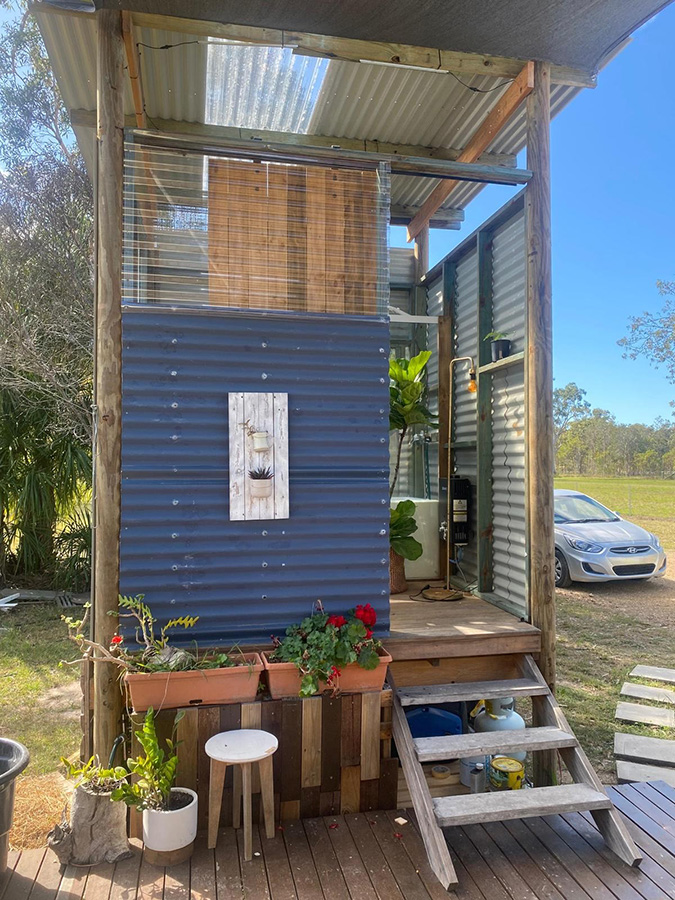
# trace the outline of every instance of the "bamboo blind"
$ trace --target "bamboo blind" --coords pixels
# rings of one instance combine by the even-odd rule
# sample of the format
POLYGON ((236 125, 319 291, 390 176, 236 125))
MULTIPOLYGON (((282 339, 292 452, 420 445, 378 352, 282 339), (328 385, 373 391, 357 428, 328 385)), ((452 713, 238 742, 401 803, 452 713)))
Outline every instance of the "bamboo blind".
POLYGON ((198 153, 142 147, 127 143, 125 165, 124 302, 149 303, 192 303, 221 307, 354 315, 384 315, 388 309, 388 173, 383 166, 365 169, 208 156, 198 153))

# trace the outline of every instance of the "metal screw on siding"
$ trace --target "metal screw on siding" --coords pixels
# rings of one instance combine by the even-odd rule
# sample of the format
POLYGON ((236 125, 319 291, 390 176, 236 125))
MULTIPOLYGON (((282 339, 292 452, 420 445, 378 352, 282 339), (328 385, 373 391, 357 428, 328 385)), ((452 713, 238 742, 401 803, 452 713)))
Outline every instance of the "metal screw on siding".
POLYGON ((269 533, 265 530, 264 530, 261 532, 262 536, 267 536, 268 534, 269 533))
POLYGON ((172 505, 177 506, 179 504, 179 500, 178 499, 174 499, 172 502, 172 505))
POLYGON ((170 602, 172 605, 176 603, 176 599, 174 598, 173 597, 170 601, 170 602))
POLYGON ((266 380, 268 376, 267 373, 262 373, 261 378, 263 379, 261 380, 266 380))
POLYGON ((386 505, 387 504, 387 500, 386 499, 382 499, 381 501, 382 505, 386 505))
POLYGON ((268 344, 265 340, 261 345, 262 347, 263 348, 267 348, 268 344))
POLYGON ((171 440, 175 441, 178 440, 179 436, 175 434, 174 433, 171 437, 171 440))
POLYGON ((380 378, 380 383, 384 384, 385 383, 385 379, 384 378, 380 378))
POLYGON ((173 565, 172 568, 173 571, 177 571, 178 570, 178 566, 177 565, 173 565))
POLYGON ((177 402, 173 402, 171 405, 172 408, 178 408, 178 404, 177 402))
POLYGON ((261 598, 263 600, 267 600, 267 595, 262 595, 261 598))
POLYGON ((381 595, 385 596, 390 592, 383 590, 382 590, 381 593, 381 595))
POLYGON ((177 372, 176 370, 172 370, 171 372, 171 376, 177 376, 177 372))
POLYGON ((385 412, 385 410, 384 409, 380 409, 379 412, 380 414, 384 414, 385 412))
POLYGON ((262 563, 262 567, 264 568, 268 567, 268 563, 264 561, 262 563))
POLYGON ((379 347, 379 352, 382 354, 386 352, 385 350, 386 349, 381 347, 380 349, 379 347))
POLYGON ((284 563, 282 563, 281 566, 284 567, 287 565, 284 563))
POLYGON ((380 439, 380 443, 385 443, 386 441, 386 439, 382 438, 380 439))
POLYGON ((380 535, 385 535, 386 533, 386 529, 381 529, 379 532, 380 535))
POLYGON ((178 342, 176 338, 175 338, 173 339, 172 340, 172 344, 174 344, 174 346, 178 342))
MULTIPOLYGON (((173 538, 171 539, 175 539, 179 536, 178 535, 177 533, 172 533, 171 537, 173 538)), ((381 533, 383 533, 382 531, 381 533)))
POLYGON ((388 564, 387 563, 387 559, 386 558, 382 558, 381 560, 381 564, 384 565, 388 564))

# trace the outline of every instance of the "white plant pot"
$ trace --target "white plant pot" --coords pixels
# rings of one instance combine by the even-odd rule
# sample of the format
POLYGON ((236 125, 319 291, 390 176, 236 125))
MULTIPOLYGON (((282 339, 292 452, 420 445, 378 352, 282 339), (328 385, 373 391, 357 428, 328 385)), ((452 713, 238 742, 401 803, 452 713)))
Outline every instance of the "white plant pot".
POLYGON ((142 810, 143 838, 146 850, 153 851, 150 861, 157 865, 175 864, 189 857, 197 832, 198 798, 196 793, 191 789, 181 787, 172 788, 172 792, 188 793, 192 798, 192 802, 184 808, 168 811, 142 810), (159 854, 172 854, 171 860, 159 854), (180 856, 180 850, 186 850, 187 855, 180 856))
POLYGON ((254 432, 252 436, 253 442, 253 450, 256 452, 263 452, 269 450, 269 437, 268 432, 254 432))
POLYGON ((271 497, 273 493, 273 479, 249 479, 250 487, 250 496, 254 498, 258 498, 262 499, 271 497))

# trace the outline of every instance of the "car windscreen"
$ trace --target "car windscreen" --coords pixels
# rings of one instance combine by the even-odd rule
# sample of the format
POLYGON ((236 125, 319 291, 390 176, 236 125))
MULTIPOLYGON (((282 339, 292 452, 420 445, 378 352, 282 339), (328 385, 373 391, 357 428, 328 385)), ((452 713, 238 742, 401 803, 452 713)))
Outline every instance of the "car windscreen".
POLYGON ((555 524, 619 521, 619 517, 596 501, 584 495, 564 495, 554 497, 554 520, 555 524))

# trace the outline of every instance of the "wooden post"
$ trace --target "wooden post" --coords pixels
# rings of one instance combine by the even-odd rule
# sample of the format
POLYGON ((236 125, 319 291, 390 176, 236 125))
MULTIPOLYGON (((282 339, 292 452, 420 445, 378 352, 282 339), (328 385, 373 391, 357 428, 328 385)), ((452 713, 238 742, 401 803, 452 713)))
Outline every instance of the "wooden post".
MULTIPOLYGON (((527 164, 534 174, 526 189, 527 304, 527 342, 526 359, 527 429, 528 576, 531 620, 541 631, 540 670, 551 689, 555 689, 555 660, 556 626, 554 578, 553 476, 554 470, 552 404, 552 312, 550 192, 550 64, 536 62, 534 89, 527 100, 527 164)), ((550 784, 555 782, 555 754, 549 751, 536 754, 534 775, 536 784, 550 784)), ((539 726, 538 706, 534 703, 534 724, 539 726)))
MULTIPOLYGON (((446 483, 446 491, 449 490, 448 453, 448 442, 451 438, 451 429, 448 417, 451 385, 450 380, 450 363, 454 354, 453 333, 454 298, 456 275, 455 264, 445 261, 442 268, 442 293, 443 311, 438 323, 438 342, 437 346, 439 379, 438 396, 438 419, 439 425, 438 434, 439 450, 438 468, 439 486, 446 483)), ((442 578, 446 578, 446 543, 440 536, 439 531, 440 573, 442 578)), ((446 518, 447 501, 440 494, 441 518, 446 518)), ((448 534, 452 524, 448 521, 448 534)))
MULTIPOLYGON (((108 614, 118 610, 119 576, 121 430, 121 309, 122 209, 124 116, 123 103, 124 50, 120 12, 106 9, 96 12, 98 29, 97 64, 98 92, 97 127, 98 175, 97 192, 97 274, 95 416, 96 434, 94 564, 95 594, 93 603, 95 640, 107 646, 118 626, 117 618, 108 614)), ((122 697, 119 685, 117 667, 97 663, 94 668, 94 752, 105 763, 121 726, 122 697)))
POLYGON ((415 279, 418 283, 429 270, 429 226, 427 225, 420 231, 415 240, 414 245, 415 267, 415 279))

